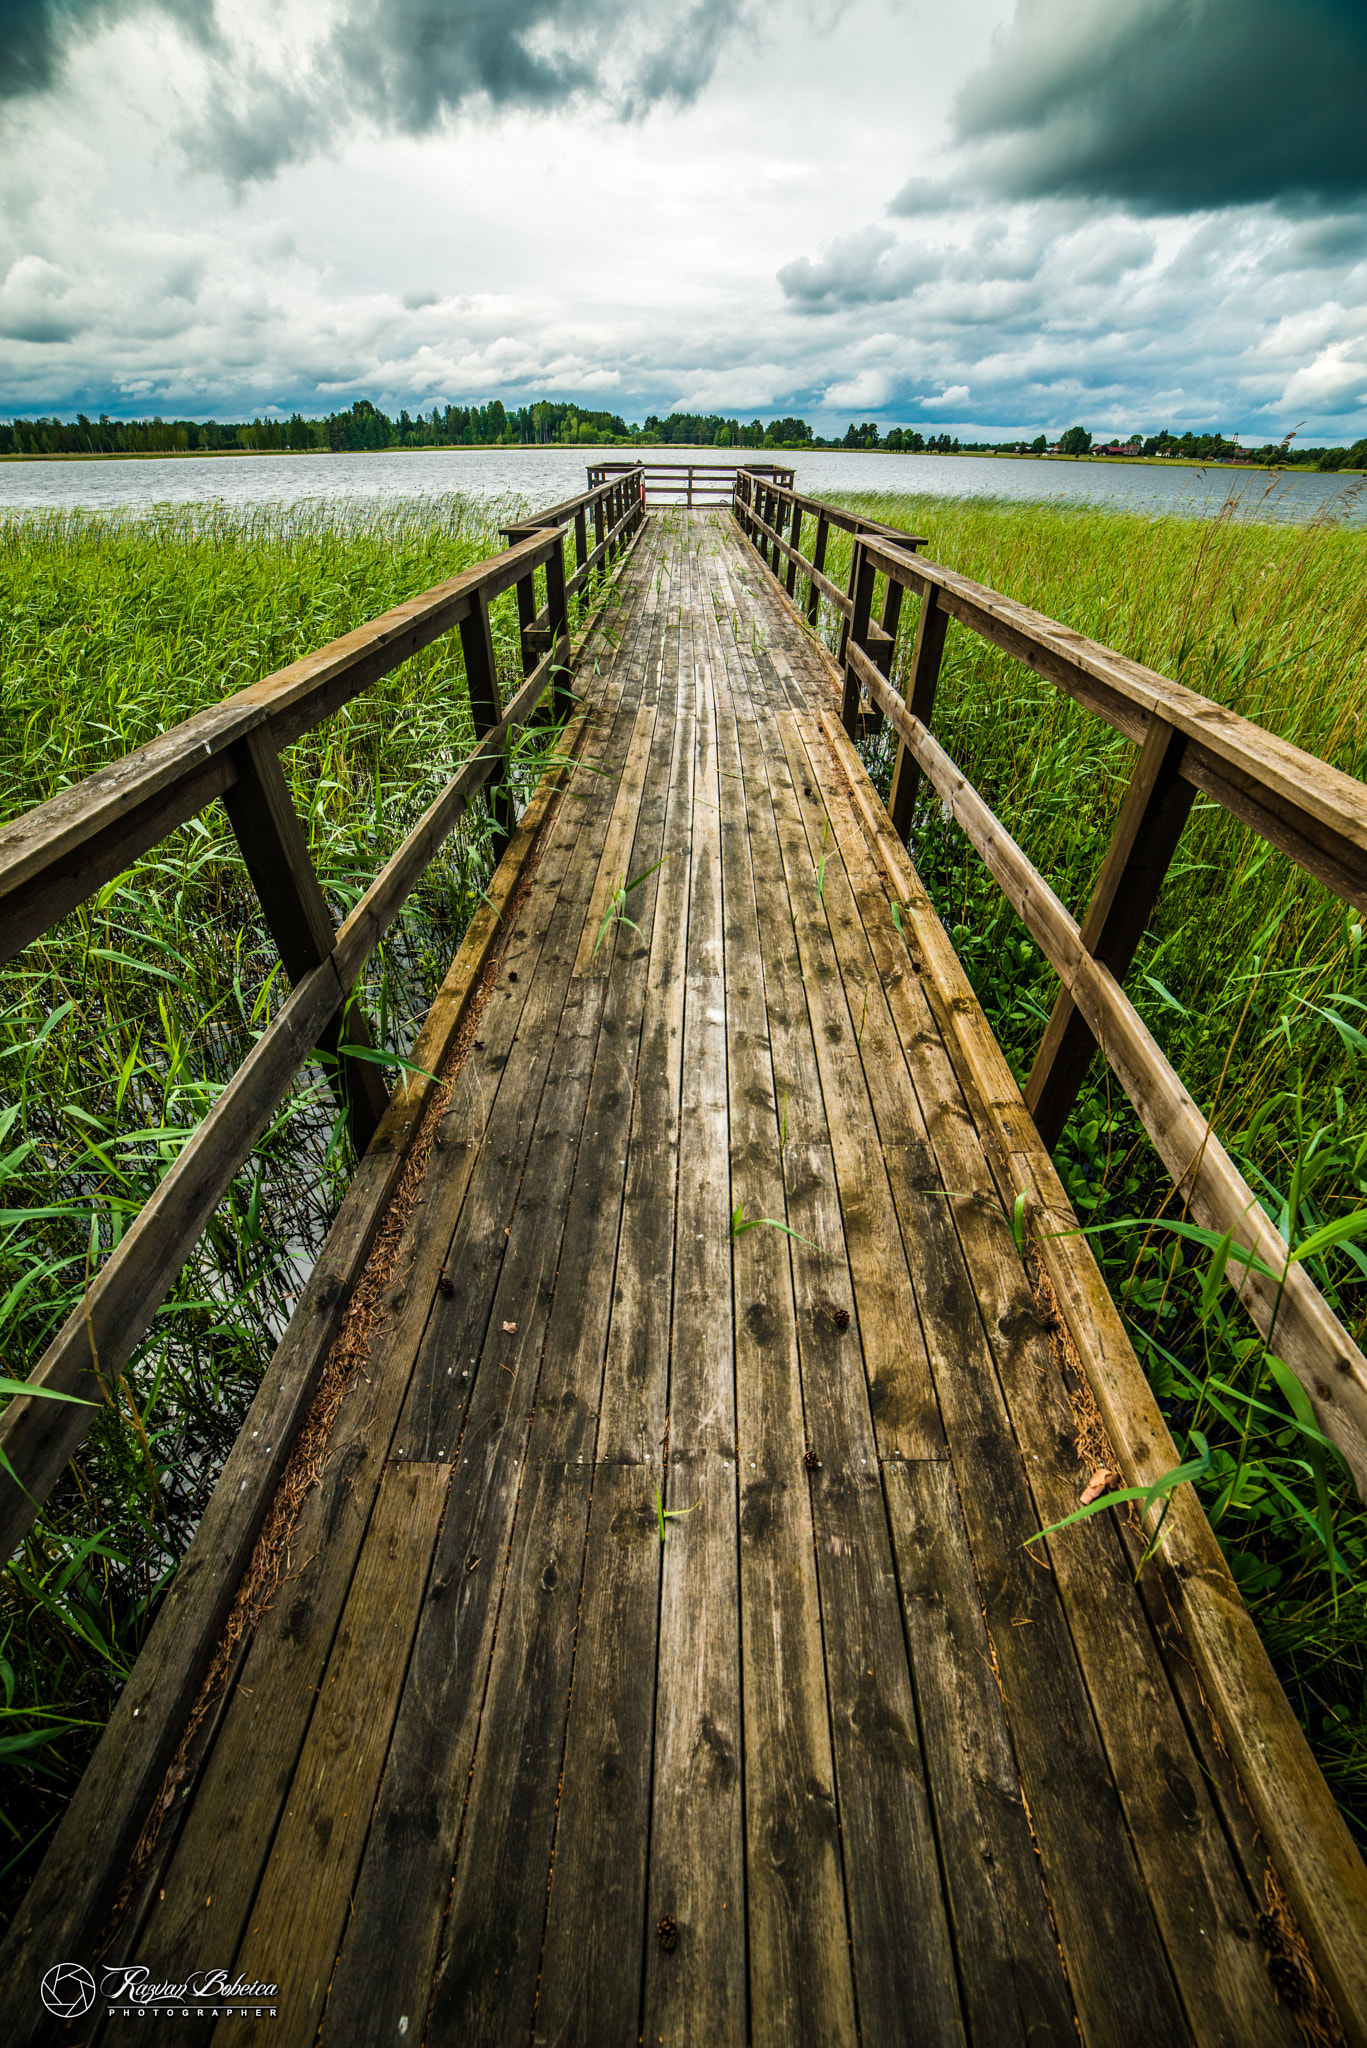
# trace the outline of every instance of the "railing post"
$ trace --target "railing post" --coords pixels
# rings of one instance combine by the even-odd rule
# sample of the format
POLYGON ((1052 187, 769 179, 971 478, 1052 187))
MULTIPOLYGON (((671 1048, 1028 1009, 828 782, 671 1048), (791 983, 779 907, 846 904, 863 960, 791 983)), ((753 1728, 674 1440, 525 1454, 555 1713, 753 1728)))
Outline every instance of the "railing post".
MULTIPOLYGON (((921 608, 906 695, 909 711, 930 729, 949 616, 942 606, 937 587, 927 584, 921 593, 921 608)), ((893 824, 904 844, 908 841, 920 780, 920 767, 903 738, 899 740, 887 807, 893 824)))
MULTIPOLYGON (((829 528, 828 517, 823 513, 818 513, 816 535, 812 558, 814 568, 824 574, 829 528)), ((821 593, 815 581, 809 578, 807 606, 808 625, 815 631, 818 624, 821 599, 821 593)))
MULTIPOLYGON (((459 622, 470 703, 477 742, 482 742, 486 733, 501 721, 502 711, 487 600, 480 590, 468 616, 459 622)), ((515 822, 508 772, 508 749, 506 740, 501 750, 501 770, 488 786, 490 809, 494 827, 493 840, 495 862, 501 859, 515 822)), ((521 613, 523 585, 519 584, 519 608, 521 613)), ((525 579, 531 590, 531 576, 525 579)))
MULTIPOLYGON (((1182 781, 1179 770, 1187 739, 1155 714, 1139 754, 1114 832, 1080 929, 1084 948, 1122 983, 1148 923, 1196 793, 1194 785, 1182 781)), ((1060 990, 1023 1094, 1044 1144, 1052 1150, 1061 1134, 1097 1045, 1066 990, 1060 990)))
MULTIPOLYGON (((857 520, 852 540, 852 549, 846 595, 852 605, 855 598, 857 580, 862 554, 859 544, 859 526, 857 520)), ((838 642, 837 660, 841 667, 845 665, 851 622, 848 614, 844 614, 838 642)))
MULTIPOLYGON (((528 632, 534 628, 537 612, 534 577, 535 571, 533 566, 515 585, 519 621, 520 653, 524 677, 531 673, 538 655, 528 639, 528 632)), ((524 534, 520 538, 530 537, 524 534)))
MULTIPOLYGON (((240 779, 224 793, 225 807, 288 977, 296 984, 334 951, 335 930, 279 760, 265 728, 256 728, 241 741, 236 751, 240 779)), ((337 1053, 345 1043, 366 1051, 375 1049, 367 1021, 356 1004, 333 1019, 319 1038, 319 1049, 338 1059, 330 1078, 340 1105, 350 1112, 356 1155, 364 1154, 388 1103, 381 1069, 373 1062, 337 1053)))
POLYGON ((693 482, 694 470, 693 465, 689 464, 687 472, 687 509, 693 509, 693 482))
POLYGON ((575 700, 569 685, 570 673, 569 663, 570 651, 568 608, 562 534, 557 533, 555 550, 546 565, 548 623, 551 636, 552 658, 552 685, 551 708, 554 719, 562 724, 571 715, 575 700))
POLYGON ((588 552, 585 507, 581 504, 575 512, 575 544, 576 570, 583 570, 587 564, 588 552))
POLYGON ((866 652, 875 576, 874 568, 856 536, 852 560, 851 585, 854 614, 848 625, 843 652, 845 675, 841 717, 845 730, 851 739, 858 739, 861 691, 859 680, 848 658, 849 639, 866 652))
MULTIPOLYGON (((896 637, 902 598, 902 585, 890 575, 885 578, 885 590, 879 625, 868 629, 868 649, 877 667, 885 678, 890 678, 895 651, 896 637)), ((878 732, 883 725, 883 713, 878 705, 871 705, 865 717, 864 732, 865 737, 878 732)))
MULTIPOLYGON (((800 508, 794 499, 789 533, 790 542, 795 554, 800 547, 802 516, 800 508)), ((788 563, 785 588, 790 601, 794 599, 797 570, 796 561, 790 558, 788 563)))
MULTIPOLYGON (((592 509, 594 525, 594 552, 603 547, 605 532, 604 497, 601 488, 594 500, 592 509)), ((607 565, 605 553, 595 573, 600 582, 605 577, 607 565)))

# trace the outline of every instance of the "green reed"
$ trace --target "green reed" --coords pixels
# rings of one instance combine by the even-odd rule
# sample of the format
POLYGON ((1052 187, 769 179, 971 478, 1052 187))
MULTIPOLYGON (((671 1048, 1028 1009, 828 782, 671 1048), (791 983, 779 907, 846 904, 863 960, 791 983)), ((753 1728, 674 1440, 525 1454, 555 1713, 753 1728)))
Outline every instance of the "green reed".
MULTIPOLYGON (((1091 1240, 1232 1568, 1326 1773, 1360 1838, 1367 1837, 1367 1514, 1341 1461, 1318 1440, 1304 1394, 1221 1281, 1229 1246, 1184 1221, 1135 1114, 1098 1056, 1054 1157, 1091 1240)), ((1360 916, 1208 801, 1198 799, 1126 989, 1291 1246, 1311 1246, 1308 1268, 1360 1343, 1367 1328, 1367 955, 1360 916)), ((1215 520, 1189 521, 1055 506, 880 497, 847 502, 926 539, 928 555, 1130 655, 1367 780, 1367 536, 1344 523, 1353 497, 1310 526, 1264 523, 1259 487, 1215 520)), ((958 626, 950 627, 935 714, 937 736, 1074 913, 1080 917, 1116 820, 1135 750, 1056 688, 958 626)), ((1027 1075, 1058 984, 962 833, 923 786, 911 834, 915 861, 1019 1079, 1027 1075)), ((909 600, 900 621, 893 680, 904 686, 918 608, 909 600)), ((894 753, 886 728, 864 750, 885 795, 894 753)), ((846 573, 849 543, 843 538, 834 573, 846 573)))
MULTIPOLYGON (((123 1380, 0 1583, 0 1892, 11 1909, 141 1646, 156 1601, 193 1530, 348 1181, 353 1155, 325 1071, 308 1067, 210 1225, 123 1380)), ((222 806, 214 803, 0 970, 0 1317, 7 1375, 23 1379, 288 991, 222 806)), ((0 821, 5 821, 192 714, 500 548, 500 508, 448 500, 376 507, 159 511, 144 517, 71 513, 0 520, 0 821)), ((283 763, 331 909, 340 920, 475 742, 457 634, 422 652, 288 750, 283 763)), ((478 799, 427 874, 367 971, 363 998, 381 1048, 407 1051, 491 874, 488 808, 478 799)), ((523 801, 555 736, 537 727, 513 749, 513 792, 523 801)), ((513 593, 493 606, 494 640, 505 681, 521 674, 513 593)))

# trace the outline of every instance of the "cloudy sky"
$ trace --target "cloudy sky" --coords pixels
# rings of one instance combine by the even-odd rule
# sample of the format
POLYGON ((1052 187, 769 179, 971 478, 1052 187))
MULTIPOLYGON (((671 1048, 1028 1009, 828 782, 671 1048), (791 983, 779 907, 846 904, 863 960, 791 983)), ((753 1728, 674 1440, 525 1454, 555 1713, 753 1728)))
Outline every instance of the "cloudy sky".
POLYGON ((554 395, 622 411, 800 412, 825 432, 858 417, 995 436, 1085 422, 1095 429, 1223 428, 1260 443, 1300 425, 1302 438, 1348 442, 1367 432, 1367 0, 773 0, 0 0, 0 410, 190 414, 329 410, 365 393, 386 406, 554 395))

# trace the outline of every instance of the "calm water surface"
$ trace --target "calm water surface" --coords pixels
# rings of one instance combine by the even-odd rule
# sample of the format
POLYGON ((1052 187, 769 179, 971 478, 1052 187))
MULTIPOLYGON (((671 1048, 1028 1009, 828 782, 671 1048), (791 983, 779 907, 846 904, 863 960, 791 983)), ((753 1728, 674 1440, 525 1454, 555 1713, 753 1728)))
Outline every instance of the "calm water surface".
MULTIPOLYGON (((625 459, 629 450, 550 447, 524 450, 460 449, 299 455, 265 454, 0 463, 0 509, 142 508, 157 504, 221 504, 227 508, 427 497, 456 493, 530 508, 554 503, 585 489, 588 461, 625 459)), ((1367 525, 1367 494, 1360 478, 1292 472, 1271 483, 1264 472, 1069 461, 860 453, 835 450, 777 456, 766 452, 755 459, 792 462, 801 490, 818 497, 873 492, 1083 503, 1149 513, 1210 516, 1235 495, 1242 516, 1300 522, 1318 516, 1367 525)), ((645 451, 645 460, 731 463, 732 450, 645 451)))

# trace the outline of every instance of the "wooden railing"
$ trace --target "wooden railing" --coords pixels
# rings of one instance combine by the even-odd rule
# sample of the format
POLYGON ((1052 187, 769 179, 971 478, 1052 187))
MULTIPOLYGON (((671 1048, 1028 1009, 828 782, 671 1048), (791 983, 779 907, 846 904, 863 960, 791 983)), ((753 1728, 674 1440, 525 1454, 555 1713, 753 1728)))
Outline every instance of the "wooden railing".
POLYGON ((1097 1046, 1117 1075, 1182 1199, 1202 1226, 1234 1238, 1226 1275, 1262 1333, 1304 1386, 1321 1431, 1337 1446, 1367 1498, 1367 1361, 1275 1228, 1122 988, 1197 793, 1212 799, 1360 911, 1367 910, 1367 786, 1201 695, 917 553, 923 542, 804 496, 754 471, 740 472, 733 502, 736 519, 793 603, 799 575, 808 583, 805 617, 815 628, 823 596, 839 613, 843 725, 852 737, 860 730, 866 697, 874 719, 887 718, 900 736, 887 809, 905 844, 923 774, 965 831, 1062 984, 1025 1089, 1025 1101, 1047 1146, 1056 1143, 1097 1046), (1020 660, 1119 731, 1139 749, 1115 831, 1079 924, 934 738, 931 727, 947 626, 953 619, 1020 660), (903 592, 917 596, 921 606, 903 697, 889 683, 903 592), (824 575, 826 536, 833 525, 853 535, 849 577, 843 590, 824 575), (803 521, 817 521, 811 557, 801 551, 803 521), (872 614, 879 577, 884 590, 877 624, 872 614))
POLYGON ((354 992, 363 967, 479 789, 489 781, 497 850, 515 824, 505 770, 513 727, 527 724, 549 690, 557 719, 571 709, 569 599, 607 571, 644 518, 642 474, 638 466, 513 529, 509 548, 210 708, 40 805, 0 831, 0 964, 218 797, 222 798, 292 988, 287 999, 87 1289, 81 1304, 49 1345, 27 1384, 80 1402, 25 1395, 12 1400, 0 1422, 0 1559, 12 1555, 98 1410, 147 1329, 210 1219, 305 1063, 318 1050, 331 1054, 358 1155, 364 1153, 387 1106, 379 1066, 343 1048, 373 1049, 354 992), (280 751, 453 627, 459 630, 477 745, 340 925, 335 930, 280 763, 280 751), (525 680, 506 705, 501 702, 489 616, 490 602, 509 589, 517 591, 525 680), (566 576, 564 535, 574 527, 576 568, 566 576))
POLYGON ((639 466, 643 469, 646 505, 677 505, 689 508, 731 504, 738 475, 745 469, 748 473, 772 477, 791 488, 795 478, 792 468, 769 464, 743 465, 737 462, 700 463, 648 461, 640 465, 605 463, 591 466, 588 473, 591 486, 639 466))

